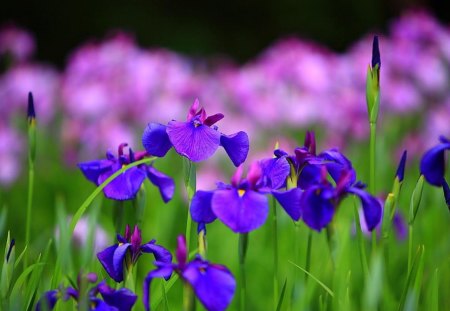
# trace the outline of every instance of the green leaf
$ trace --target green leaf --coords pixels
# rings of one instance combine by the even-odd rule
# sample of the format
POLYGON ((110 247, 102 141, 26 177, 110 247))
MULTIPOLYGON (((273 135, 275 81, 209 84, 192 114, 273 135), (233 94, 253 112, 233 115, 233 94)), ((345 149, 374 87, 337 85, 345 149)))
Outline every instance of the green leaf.
POLYGON ((288 262, 296 267, 308 275, 316 282, 332 297, 334 297, 334 295, 333 291, 317 278, 314 275, 307 271, 303 268, 289 260, 288 262))
POLYGON ((410 203, 409 220, 409 224, 413 224, 415 220, 421 202, 423 189, 424 181, 424 177, 425 176, 421 175, 418 180, 412 194, 410 203))
POLYGON ((281 308, 284 298, 287 282, 287 278, 286 278, 283 285, 281 292, 280 297, 278 301, 276 311, 280 311, 281 309, 281 308))
POLYGON ((405 286, 403 290, 398 309, 400 311, 404 310, 405 303, 409 289, 412 283, 415 282, 417 274, 418 268, 418 267, 424 259, 424 246, 420 245, 422 246, 419 246, 413 261, 412 266, 408 274, 407 280, 405 286))

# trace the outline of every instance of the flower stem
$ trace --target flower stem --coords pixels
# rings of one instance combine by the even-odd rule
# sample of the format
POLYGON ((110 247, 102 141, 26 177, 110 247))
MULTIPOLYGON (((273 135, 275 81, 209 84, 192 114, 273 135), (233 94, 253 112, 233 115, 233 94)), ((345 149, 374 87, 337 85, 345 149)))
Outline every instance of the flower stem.
POLYGON ((195 310, 195 301, 193 291, 190 285, 186 282, 184 282, 183 288, 184 286, 183 295, 183 311, 191 311, 195 310))
MULTIPOLYGON (((32 206, 33 197, 34 179, 34 163, 33 161, 29 161, 28 187, 27 208, 26 228, 25 245, 25 246, 29 247, 30 236, 31 228, 32 206)), ((24 255, 24 270, 28 265, 28 256, 29 252, 27 251, 24 255)))
POLYGON ((190 213, 190 206, 191 202, 196 190, 196 169, 194 163, 188 159, 184 158, 184 165, 185 177, 184 181, 188 197, 188 205, 186 225, 186 232, 185 230, 187 252, 189 252, 189 248, 190 244, 192 227, 192 219, 190 213))
POLYGON ((247 250, 248 244, 248 233, 242 233, 244 234, 239 234, 239 238, 238 251, 239 256, 240 278, 240 311, 245 311, 247 310, 246 299, 246 283, 245 262, 245 258, 247 250))
POLYGON ((366 251, 360 225, 360 221, 359 217, 357 204, 355 198, 354 201, 354 213, 356 230, 358 245, 358 247, 360 255, 361 266, 363 270, 365 276, 367 276, 369 272, 369 270, 367 260, 366 251))
POLYGON ((412 263, 412 257, 413 239, 413 225, 411 224, 409 224, 408 245, 408 267, 407 265, 408 270, 408 274, 411 269, 412 263))
MULTIPOLYGON (((309 272, 310 272, 311 251, 312 245, 312 230, 308 230, 308 236, 306 253, 305 270, 309 272)), ((306 285, 308 279, 308 275, 306 272, 305 274, 305 283, 306 285)))
MULTIPOLYGON (((376 176, 375 175, 376 165, 375 161, 376 157, 376 122, 370 122, 370 147, 369 151, 370 155, 370 161, 369 186, 369 190, 372 195, 375 195, 376 188, 375 185, 376 176)), ((372 230, 372 254, 375 252, 376 248, 377 241, 376 230, 372 230)))
POLYGON ((273 286, 273 295, 274 310, 276 310, 278 304, 279 292, 278 271, 278 244, 277 223, 276 202, 275 198, 272 198, 273 212, 273 218, 272 216, 273 224, 273 249, 274 247, 273 253, 274 257, 273 259, 274 265, 273 286))

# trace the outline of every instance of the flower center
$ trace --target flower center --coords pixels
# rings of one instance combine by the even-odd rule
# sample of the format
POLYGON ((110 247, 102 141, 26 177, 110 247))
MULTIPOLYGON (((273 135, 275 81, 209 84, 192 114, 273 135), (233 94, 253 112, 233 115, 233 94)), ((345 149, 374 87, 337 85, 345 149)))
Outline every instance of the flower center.
POLYGON ((238 189, 238 194, 241 198, 245 193, 245 190, 241 189, 238 189))

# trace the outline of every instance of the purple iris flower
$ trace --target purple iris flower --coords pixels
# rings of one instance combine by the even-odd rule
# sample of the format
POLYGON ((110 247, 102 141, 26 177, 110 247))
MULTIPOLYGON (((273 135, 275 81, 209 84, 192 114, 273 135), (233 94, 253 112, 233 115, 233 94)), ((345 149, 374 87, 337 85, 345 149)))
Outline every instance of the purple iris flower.
POLYGON ((145 278, 143 288, 143 302, 147 311, 151 309, 149 304, 150 294, 150 286, 153 279, 159 277, 163 277, 174 272, 178 274, 184 282, 187 282, 193 289, 197 297, 206 309, 210 311, 221 311, 226 309, 229 305, 233 298, 236 286, 235 279, 229 270, 224 266, 210 263, 198 255, 194 260, 187 262, 187 255, 186 242, 184 236, 178 236, 178 245, 176 255, 178 263, 172 263, 156 262, 157 269, 150 272, 145 278))
MULTIPOLYGON (((135 264, 139 257, 144 253, 152 253, 158 262, 171 263, 172 261, 172 256, 168 250, 159 245, 155 244, 156 240, 152 240, 144 244, 142 242, 141 232, 136 225, 132 234, 131 233, 130 228, 127 224, 124 237, 117 233, 118 244, 113 245, 98 253, 97 256, 99 260, 111 278, 118 282, 123 281, 124 276, 123 272, 124 268, 124 262, 126 267, 129 267, 135 264)), ((165 277, 170 277, 170 274, 165 277)))
POLYGON ((421 160, 420 169, 421 173, 429 183, 435 186, 441 187, 443 185, 443 181, 445 172, 445 151, 450 149, 450 140, 442 136, 438 139, 440 140, 440 144, 428 150, 423 156, 421 160))
MULTIPOLYGON (((86 294, 89 300, 89 311, 130 311, 137 300, 137 295, 125 288, 123 288, 116 290, 108 286, 104 280, 87 291, 86 294), (101 294, 102 299, 98 298, 98 294, 101 294)), ((83 298, 80 297, 84 294, 79 290, 72 287, 68 287, 45 292, 36 305, 36 311, 45 310, 53 310, 54 307, 59 299, 66 301, 71 298, 78 302, 83 298)), ((93 273, 89 273, 85 276, 84 276, 86 283, 97 283, 97 275, 93 273)), ((81 278, 79 275, 78 280, 78 288, 81 288, 81 278)))
POLYGON ((167 126, 156 123, 149 123, 146 128, 143 134, 142 141, 143 145, 149 154, 160 157, 164 156, 172 146, 181 155, 194 162, 202 161, 212 156, 220 145, 223 147, 235 166, 238 166, 245 161, 249 150, 249 142, 248 135, 243 131, 230 135, 225 135, 219 132, 214 124, 222 119, 224 115, 220 113, 209 116, 207 116, 204 108, 200 109, 200 105, 197 98, 192 105, 188 113, 186 122, 174 121, 169 122, 167 126))
POLYGON ((364 217, 368 230, 372 231, 381 221, 382 213, 382 206, 379 201, 364 190, 365 186, 361 183, 352 181, 354 176, 352 171, 342 172, 337 182, 335 188, 327 179, 327 167, 322 165, 321 182, 306 189, 302 194, 300 203, 301 209, 301 216, 304 222, 311 228, 319 232, 330 223, 339 204, 344 197, 350 194, 358 196, 361 201, 364 217))
MULTIPOLYGON (((143 164, 136 167, 132 167, 118 176, 103 189, 104 194, 108 198, 116 200, 129 200, 134 199, 141 186, 146 177, 156 186, 158 187, 164 203, 170 201, 174 194, 175 184, 172 179, 155 169, 152 164, 148 165, 143 164)), ((128 156, 124 154, 124 149, 127 145, 125 142, 118 147, 118 159, 109 150, 106 154, 106 159, 96 160, 88 162, 79 163, 78 166, 87 179, 98 186, 124 166, 148 156, 145 151, 134 153, 130 147, 128 156)))
POLYGON ((193 197, 190 210, 193 220, 200 223, 209 223, 218 218, 227 226, 237 233, 246 233, 256 229, 263 225, 268 215, 269 207, 269 203, 266 194, 272 193, 286 211, 296 221, 300 216, 300 210, 297 203, 300 197, 301 191, 298 189, 288 192, 279 192, 268 186, 273 184, 280 185, 279 175, 286 177, 287 174, 278 173, 285 171, 284 165, 273 161, 271 169, 265 170, 274 174, 266 177, 260 163, 253 163, 250 168, 246 178, 242 178, 242 166, 239 166, 231 179, 231 185, 221 183, 217 183, 217 189, 213 191, 197 191, 193 197))

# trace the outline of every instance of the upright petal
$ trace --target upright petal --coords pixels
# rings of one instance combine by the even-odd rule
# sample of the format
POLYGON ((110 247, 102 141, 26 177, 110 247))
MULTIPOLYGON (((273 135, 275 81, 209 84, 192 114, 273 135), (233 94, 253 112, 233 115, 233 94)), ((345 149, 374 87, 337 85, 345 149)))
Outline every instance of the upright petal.
POLYGON ((212 210, 211 206, 212 198, 214 191, 197 191, 194 195, 191 202, 190 211, 192 218, 195 222, 211 223, 217 218, 212 210))
POLYGON ((36 305, 36 311, 47 310, 53 310, 54 307, 58 299, 58 291, 56 290, 52 290, 44 293, 45 294, 41 297, 36 305))
POLYGON ((86 162, 78 163, 77 165, 87 179, 92 182, 98 186, 99 185, 99 181, 98 180, 100 175, 111 169, 111 165, 112 166, 114 162, 109 160, 103 159, 102 160, 98 160, 86 162))
POLYGON ((142 138, 142 143, 147 152, 151 155, 159 157, 163 157, 169 150, 172 146, 166 131, 166 126, 156 123, 149 123, 145 129, 142 138))
POLYGON ((231 135, 226 135, 222 134, 220 137, 220 145, 223 147, 233 163, 236 167, 243 163, 246 159, 249 151, 249 140, 248 136, 245 132, 241 131, 231 135))
POLYGON ((103 280, 97 287, 105 303, 112 307, 116 308, 120 311, 130 311, 137 300, 137 296, 133 292, 126 288, 122 288, 118 290, 116 290, 110 287, 103 280))
POLYGON ((123 277, 122 273, 119 273, 115 270, 114 265, 114 255, 116 248, 117 250, 118 244, 111 246, 102 251, 97 254, 97 257, 102 265, 105 269, 109 276, 117 282, 121 282, 123 278, 123 277))
POLYGON ((272 191, 272 194, 282 207, 287 213, 294 221, 299 221, 301 214, 301 206, 300 204, 302 192, 300 188, 294 188, 287 191, 272 191))
MULTIPOLYGON (((103 190, 106 197, 111 199, 118 200, 126 200, 133 199, 136 195, 146 177, 145 171, 137 167, 133 167, 124 172, 118 176, 107 185, 103 190)), ((99 184, 103 183, 107 179, 116 171, 111 170, 106 172, 99 177, 99 184)))
POLYGON ((118 245, 118 246, 114 252, 113 257, 113 265, 115 272, 116 270, 116 275, 118 275, 118 279, 115 279, 116 282, 121 282, 123 279, 123 271, 124 267, 123 266, 125 259, 126 254, 128 250, 132 246, 129 242, 125 244, 118 245))
POLYGON ((172 199, 175 189, 175 183, 173 179, 159 171, 152 166, 146 166, 147 176, 152 183, 159 189, 161 196, 164 202, 166 203, 172 199))
POLYGON ((266 196, 249 189, 242 195, 239 194, 237 189, 231 189, 229 190, 217 190, 213 196, 212 201, 212 209, 216 216, 226 225, 232 229, 235 233, 245 233, 256 229, 265 223, 268 213, 268 200, 266 196))
POLYGON ((351 178, 348 179, 348 186, 352 185, 356 180, 356 173, 352 166, 351 162, 340 152, 336 149, 331 149, 325 151, 318 156, 324 160, 325 160, 325 164, 329 173, 335 182, 340 181, 341 175, 345 172, 347 175, 350 170, 351 174, 351 178))
POLYGON ((304 222, 311 228, 317 231, 320 231, 328 225, 331 221, 334 215, 335 208, 327 193, 328 189, 323 189, 319 186, 312 186, 304 192, 301 198, 301 216, 304 222))
POLYGON ((260 161, 260 165, 262 169, 263 174, 266 178, 267 182, 267 186, 271 189, 275 190, 280 188, 284 186, 287 178, 290 172, 290 167, 288 162, 284 156, 280 158, 265 159, 260 161))
POLYGON ((348 193, 353 193, 359 197, 361 201, 367 228, 371 231, 376 228, 377 225, 381 222, 383 210, 382 211, 382 206, 378 199, 361 189, 353 187, 348 189, 348 193))
POLYGON ((211 126, 219 121, 224 118, 224 115, 222 113, 218 113, 207 117, 204 121, 204 124, 208 126, 211 126))
POLYGON ((209 264, 208 263, 200 260, 195 260, 187 265, 186 269, 182 272, 182 276, 192 287, 196 295, 207 310, 212 311, 219 311, 226 310, 233 298, 236 286, 236 283, 232 274, 225 266, 209 264))
POLYGON ((420 165, 420 172, 424 175, 426 180, 431 184, 439 187, 442 186, 445 170, 445 150, 450 149, 450 143, 442 143, 432 148, 426 152, 422 158, 420 165))
POLYGON ((207 126, 201 124, 197 126, 190 122, 186 122, 170 121, 167 127, 167 134, 176 151, 183 156, 194 162, 202 161, 212 156, 219 146, 220 140, 220 133, 217 131, 207 126))
POLYGON ((159 267, 159 268, 148 273, 144 281, 143 285, 143 289, 142 300, 146 311, 150 311, 150 291, 151 281, 155 278, 161 277, 165 277, 166 275, 170 275, 173 271, 173 269, 171 265, 166 265, 159 267))

